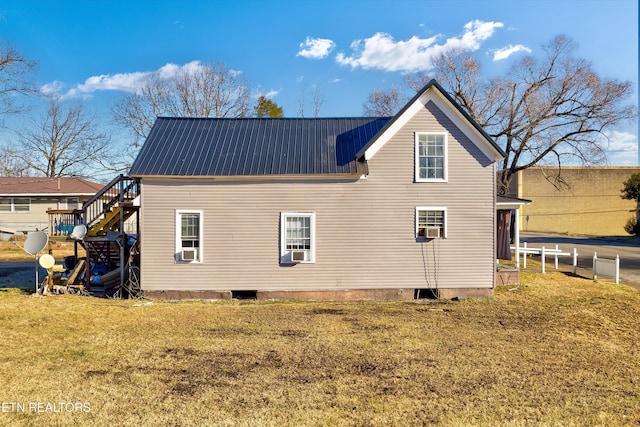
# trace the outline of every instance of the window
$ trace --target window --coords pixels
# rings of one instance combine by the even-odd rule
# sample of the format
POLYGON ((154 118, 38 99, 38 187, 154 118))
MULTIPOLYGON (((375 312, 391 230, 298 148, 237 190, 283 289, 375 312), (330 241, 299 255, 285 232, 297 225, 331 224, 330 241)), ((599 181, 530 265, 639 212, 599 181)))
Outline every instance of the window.
POLYGON ((29 212, 31 202, 29 198, 0 198, 0 212, 29 212))
POLYGON ((431 239, 436 238, 446 238, 446 208, 428 208, 418 207, 416 210, 416 237, 419 238, 431 239))
POLYGON ((202 244, 202 212, 198 211, 176 211, 176 261, 187 263, 195 263, 202 262, 203 257, 202 244))
POLYGON ((81 208, 81 206, 78 198, 67 198, 66 201, 66 209, 70 210, 73 209, 77 209, 81 208))
POLYGON ((281 254, 281 263, 315 263, 315 213, 281 213, 281 254))
POLYGON ((443 133, 416 133, 416 151, 415 155, 416 161, 416 165, 415 178, 417 182, 432 181, 447 181, 447 135, 443 133))

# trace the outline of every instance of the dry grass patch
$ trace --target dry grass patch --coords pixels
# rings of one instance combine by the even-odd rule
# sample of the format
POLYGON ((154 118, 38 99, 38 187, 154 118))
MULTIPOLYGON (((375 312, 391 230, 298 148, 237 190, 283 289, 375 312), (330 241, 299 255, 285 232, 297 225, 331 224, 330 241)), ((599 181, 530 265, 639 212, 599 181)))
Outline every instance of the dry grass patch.
MULTIPOLYGON (((33 261, 35 257, 27 253, 20 247, 24 245, 25 237, 21 236, 19 237, 14 237, 12 241, 0 241, 0 262, 12 262, 33 261)), ((51 241, 50 244, 51 253, 55 257, 57 261, 60 261, 66 256, 74 255, 74 246, 73 242, 67 241, 51 241)), ((84 249, 79 245, 79 256, 84 256, 84 249)))
POLYGON ((0 292, 0 332, 3 338, 0 366, 1 401, 7 402, 88 402, 91 412, 0 412, 0 425, 184 425, 299 426, 532 425, 627 425, 640 423, 640 333, 637 322, 640 317, 640 293, 632 288, 561 275, 525 273, 518 289, 498 288, 495 299, 457 302, 371 302, 349 303, 286 302, 181 302, 173 303, 105 300, 73 296, 37 297, 4 291, 0 292))

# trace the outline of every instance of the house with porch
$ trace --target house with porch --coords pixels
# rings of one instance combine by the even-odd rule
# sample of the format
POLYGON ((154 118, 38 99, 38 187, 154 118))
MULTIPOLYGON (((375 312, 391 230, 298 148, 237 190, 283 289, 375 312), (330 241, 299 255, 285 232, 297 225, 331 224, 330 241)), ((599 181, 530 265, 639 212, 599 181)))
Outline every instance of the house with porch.
POLYGON ((495 231, 496 215, 495 162, 505 154, 436 81, 431 81, 392 118, 158 118, 128 174, 140 184, 140 285, 146 296, 158 298, 230 298, 234 297, 336 299, 491 296, 495 285, 496 263, 495 231))

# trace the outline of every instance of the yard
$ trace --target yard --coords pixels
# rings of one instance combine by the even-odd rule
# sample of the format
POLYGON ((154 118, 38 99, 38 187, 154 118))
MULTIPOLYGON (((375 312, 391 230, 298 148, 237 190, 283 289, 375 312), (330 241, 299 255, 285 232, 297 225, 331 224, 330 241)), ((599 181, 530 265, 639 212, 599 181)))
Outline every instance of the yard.
POLYGON ((627 287, 554 273, 524 273, 520 287, 499 287, 493 300, 334 303, 302 302, 182 302, 118 301, 68 295, 43 297, 22 294, 16 289, 0 289, 0 385, 0 425, 327 426, 506 425, 637 425, 640 421, 640 291, 627 287))

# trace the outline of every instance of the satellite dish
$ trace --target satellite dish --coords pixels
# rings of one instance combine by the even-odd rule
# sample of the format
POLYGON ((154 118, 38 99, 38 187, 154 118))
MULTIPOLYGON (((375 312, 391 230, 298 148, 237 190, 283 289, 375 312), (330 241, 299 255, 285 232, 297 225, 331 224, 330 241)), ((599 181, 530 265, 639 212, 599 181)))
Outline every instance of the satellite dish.
POLYGON ((48 236, 45 232, 41 231, 36 231, 28 234, 27 238, 24 244, 24 250, 28 253, 32 255, 36 255, 44 249, 48 243, 48 236))
POLYGON ((87 232, 87 228, 85 225, 79 224, 81 225, 76 225, 73 229, 70 235, 71 238, 77 240, 82 240, 85 236, 87 232))
POLYGON ((55 264, 55 259, 52 255, 48 254, 47 254, 40 256, 39 262, 40 266, 48 270, 48 269, 52 268, 55 264))

